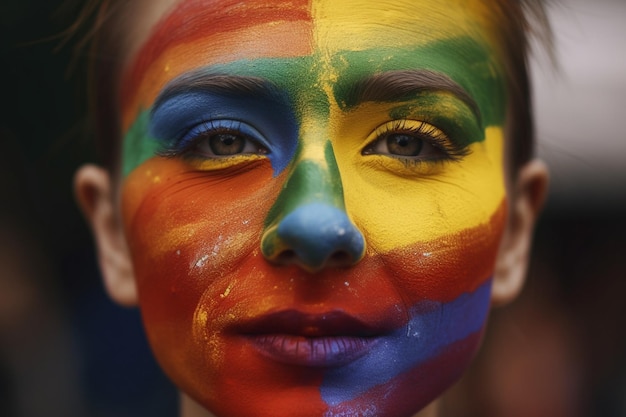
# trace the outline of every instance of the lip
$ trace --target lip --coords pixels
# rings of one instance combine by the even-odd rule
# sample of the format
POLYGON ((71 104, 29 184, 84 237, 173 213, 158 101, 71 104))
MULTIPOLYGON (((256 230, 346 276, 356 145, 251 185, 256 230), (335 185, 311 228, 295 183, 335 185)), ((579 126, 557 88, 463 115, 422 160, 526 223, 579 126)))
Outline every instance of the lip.
POLYGON ((341 311, 335 311, 319 314, 309 314, 293 310, 286 310, 265 315, 251 320, 239 326, 235 331, 247 338, 260 353, 267 357, 280 363, 312 367, 335 367, 345 365, 365 355, 371 348, 385 333, 384 329, 367 324, 341 311))

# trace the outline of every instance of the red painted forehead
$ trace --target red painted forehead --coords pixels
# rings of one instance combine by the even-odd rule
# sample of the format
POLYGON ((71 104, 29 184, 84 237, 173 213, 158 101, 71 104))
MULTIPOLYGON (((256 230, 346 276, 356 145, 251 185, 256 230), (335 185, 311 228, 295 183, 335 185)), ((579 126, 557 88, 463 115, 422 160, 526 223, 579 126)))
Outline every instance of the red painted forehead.
MULTIPOLYGON (((259 0, 249 0, 245 2, 238 0, 184 0, 177 3, 173 9, 153 28, 147 41, 131 61, 123 75, 121 97, 122 103, 128 103, 137 93, 146 73, 151 70, 151 66, 168 50, 212 38, 219 34, 237 32, 247 28, 269 26, 278 22, 301 22, 309 26, 312 20, 309 0, 279 0, 275 1, 259 0)), ((284 39, 285 44, 280 46, 287 50, 290 43, 298 44, 289 39, 284 39)), ((224 42, 215 41, 215 48, 225 48, 224 42)), ((259 30, 258 37, 263 36, 263 31, 259 30)), ((299 50, 301 45, 297 44, 299 50)))

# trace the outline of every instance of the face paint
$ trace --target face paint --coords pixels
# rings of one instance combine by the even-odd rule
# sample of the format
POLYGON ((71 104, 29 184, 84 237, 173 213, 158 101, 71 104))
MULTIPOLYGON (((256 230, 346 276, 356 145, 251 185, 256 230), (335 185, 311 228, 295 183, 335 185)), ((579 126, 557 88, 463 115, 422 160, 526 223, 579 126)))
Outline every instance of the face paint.
POLYGON ((410 416, 433 400, 459 377, 477 348, 489 307, 490 280, 506 215, 503 162, 504 87, 481 1, 446 4, 438 1, 340 2, 329 0, 279 3, 184 0, 157 25, 129 68, 122 84, 122 112, 126 134, 124 141, 123 215, 137 279, 141 310, 148 336, 160 364, 181 389, 218 416, 410 416))

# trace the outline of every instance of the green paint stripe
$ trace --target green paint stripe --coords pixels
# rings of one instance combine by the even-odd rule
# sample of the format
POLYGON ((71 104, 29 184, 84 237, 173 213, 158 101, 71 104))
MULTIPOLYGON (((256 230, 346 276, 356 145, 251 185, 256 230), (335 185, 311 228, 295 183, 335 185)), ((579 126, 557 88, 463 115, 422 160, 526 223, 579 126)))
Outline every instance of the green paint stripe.
POLYGON ((161 144, 156 138, 149 136, 149 127, 150 111, 143 110, 125 135, 123 143, 123 154, 122 161, 123 177, 127 176, 138 166, 147 160, 155 156, 158 150, 162 148, 161 144))
MULTIPOLYGON (((506 111, 506 88, 494 55, 487 46, 467 37, 436 42, 411 49, 405 48, 384 48, 336 54, 330 63, 341 76, 333 87, 337 102, 348 108, 356 103, 345 102, 354 83, 376 72, 407 69, 427 69, 444 73, 464 88, 478 104, 482 115, 484 126, 503 125, 506 111)), ((302 121, 302 113, 313 114, 321 119, 329 114, 329 102, 320 79, 328 68, 319 55, 297 58, 273 58, 239 61, 222 65, 211 66, 211 72, 262 77, 274 82, 278 88, 287 92, 295 107, 298 119, 302 121)), ((426 95, 408 103, 400 103, 394 110, 395 114, 423 114, 428 121, 444 129, 459 142, 471 142, 484 140, 484 129, 472 125, 460 105, 452 106, 458 110, 451 118, 440 113, 441 106, 426 95)), ((153 156, 160 147, 160 143, 149 135, 149 110, 143 110, 125 135, 123 147, 123 175, 127 175, 136 167, 153 156)))
POLYGON ((434 42, 414 49, 402 49, 384 48, 372 50, 339 53, 334 58, 333 64, 344 75, 338 81, 335 87, 335 95, 338 102, 346 108, 352 107, 359 103, 349 101, 355 80, 361 80, 372 74, 395 70, 423 69, 444 73, 466 90, 478 104, 485 126, 503 124, 506 111, 506 85, 494 53, 486 46, 469 37, 434 42))
POLYGON ((325 165, 309 160, 296 160, 294 167, 289 172, 288 177, 275 203, 270 210, 265 221, 265 227, 272 227, 278 224, 282 218, 300 206, 313 202, 326 204, 342 209, 344 209, 343 190, 339 171, 330 140, 325 145, 324 151, 325 159, 325 165))

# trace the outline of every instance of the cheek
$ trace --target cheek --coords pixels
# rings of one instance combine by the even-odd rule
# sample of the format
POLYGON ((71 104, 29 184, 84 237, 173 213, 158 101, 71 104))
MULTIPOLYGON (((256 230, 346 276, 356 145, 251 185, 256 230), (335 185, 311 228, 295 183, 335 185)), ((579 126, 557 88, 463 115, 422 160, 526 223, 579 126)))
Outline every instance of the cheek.
POLYGON ((193 286, 206 266, 211 265, 226 270, 233 268, 243 256, 250 255, 263 226, 264 216, 274 198, 278 181, 271 181, 272 172, 268 161, 258 161, 245 168, 232 167, 232 176, 221 171, 218 177, 209 172, 192 171, 180 161, 163 158, 153 158, 135 170, 125 183, 123 194, 123 212, 126 230, 134 260, 140 286, 144 285, 145 271, 152 271, 156 264, 169 265, 181 275, 187 277, 185 285, 193 286))
MULTIPOLYGON (((232 176, 221 170, 219 177, 207 172, 192 171, 186 164, 176 159, 153 158, 135 169, 125 181, 122 198, 126 234, 132 255, 144 324, 157 357, 166 371, 176 380, 180 380, 178 373, 196 369, 206 363, 202 349, 194 339, 194 323, 198 322, 197 307, 203 298, 213 299, 228 296, 231 277, 242 274, 240 269, 244 259, 261 261, 262 257, 258 249, 264 218, 271 204, 275 199, 282 180, 272 177, 272 169, 268 161, 257 161, 243 168, 233 167, 232 176)), ((187 381, 195 376, 182 376, 187 381)), ((197 381, 205 387, 207 382, 197 381)), ((206 371, 217 367, 207 366, 206 371)), ((204 378, 207 373, 199 372, 204 378)))
MULTIPOLYGON (((374 251, 381 254, 393 253, 402 248, 409 248, 417 244, 425 247, 432 242, 435 248, 446 249, 456 245, 471 249, 467 243, 456 240, 446 241, 448 236, 453 236, 481 225, 489 224, 493 215, 498 212, 506 198, 503 164, 503 135, 501 127, 486 128, 484 141, 471 144, 468 155, 458 162, 423 162, 415 166, 404 166, 400 163, 388 164, 393 158, 375 159, 362 157, 361 150, 349 149, 347 145, 338 142, 338 162, 343 182, 347 210, 364 233, 369 247, 374 251)), ((487 235, 492 235, 500 230, 486 230, 487 235)), ((431 253, 430 249, 422 253, 431 253)))
POLYGON ((496 210, 484 223, 458 231, 447 233, 427 241, 420 241, 379 255, 396 280, 398 285, 406 296, 407 306, 423 300, 428 300, 440 302, 449 302, 466 293, 471 293, 492 276, 501 237, 506 220, 506 202, 503 200, 496 210))

